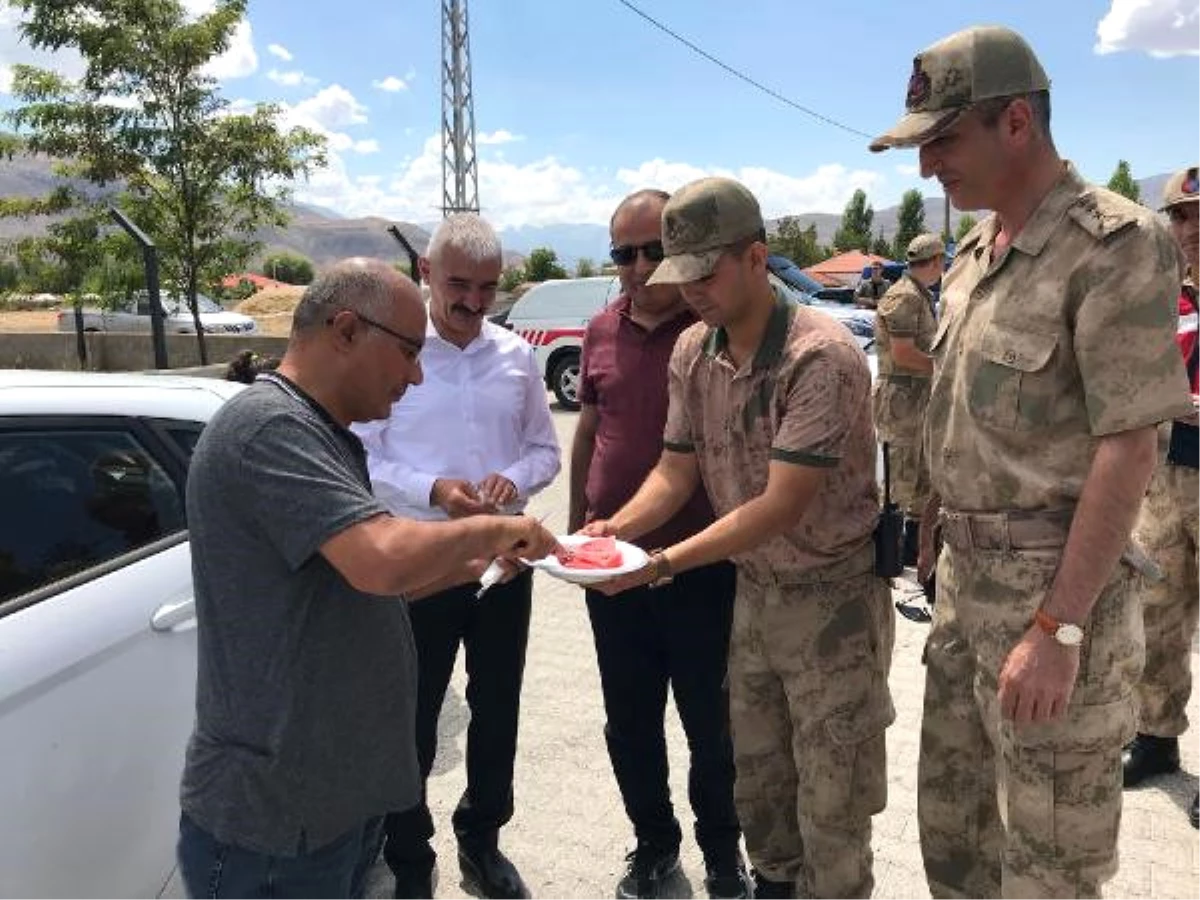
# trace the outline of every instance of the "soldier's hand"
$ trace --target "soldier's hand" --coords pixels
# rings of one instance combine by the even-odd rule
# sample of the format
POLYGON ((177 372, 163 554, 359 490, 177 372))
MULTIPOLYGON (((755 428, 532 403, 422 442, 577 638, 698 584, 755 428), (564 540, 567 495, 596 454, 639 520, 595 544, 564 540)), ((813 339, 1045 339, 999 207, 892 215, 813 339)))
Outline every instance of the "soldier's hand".
POLYGON ((493 511, 491 507, 480 498, 474 485, 470 482, 462 479, 440 478, 435 481, 431 489, 430 496, 431 503, 441 508, 452 518, 459 518, 493 511))
POLYGON ((645 566, 632 572, 603 581, 587 585, 588 589, 597 591, 606 595, 611 596, 638 587, 650 584, 654 577, 654 565, 648 562, 645 566))
POLYGON ((525 560, 537 560, 562 550, 557 540, 537 519, 524 515, 519 516, 503 517, 504 530, 503 543, 496 554, 516 563, 525 560))
POLYGON ((595 519, 582 526, 578 533, 591 537, 599 538, 597 537, 615 536, 615 533, 609 529, 609 520, 605 519, 595 519))
POLYGON ((1031 723, 1049 722, 1062 716, 1065 712, 1073 691, 1079 668, 1079 649, 1061 645, 1034 623, 1010 652, 1000 672, 998 696, 1002 715, 1018 726, 1031 723))

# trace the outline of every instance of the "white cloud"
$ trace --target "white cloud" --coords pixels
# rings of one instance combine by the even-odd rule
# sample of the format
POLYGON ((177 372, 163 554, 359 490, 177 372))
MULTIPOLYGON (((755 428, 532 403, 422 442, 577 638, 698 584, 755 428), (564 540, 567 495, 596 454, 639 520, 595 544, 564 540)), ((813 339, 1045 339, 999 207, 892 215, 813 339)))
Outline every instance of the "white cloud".
POLYGON ((258 57, 253 45, 252 31, 249 22, 243 18, 234 28, 228 49, 205 66, 203 72, 221 81, 235 79, 253 74, 258 69, 258 57))
POLYGON ((519 135, 515 135, 505 129, 501 129, 490 133, 483 132, 477 133, 476 140, 477 144, 482 146, 491 145, 499 145, 524 140, 524 136, 519 135))
POLYGON ((297 70, 280 71, 276 69, 272 69, 267 72, 268 79, 282 86, 290 87, 305 84, 311 85, 317 82, 316 78, 306 75, 303 71, 297 70))
POLYGON ((367 123, 367 107, 358 102, 352 93, 340 85, 334 84, 321 90, 313 96, 297 104, 292 110, 296 116, 330 131, 352 125, 359 125, 367 123))
MULTIPOLYGON (((883 174, 834 164, 821 166, 805 176, 752 167, 726 170, 699 167, 690 163, 653 159, 632 168, 584 172, 555 157, 551 156, 519 164, 496 158, 479 158, 479 193, 484 215, 499 229, 566 223, 607 223, 613 209, 623 196, 635 189, 654 186, 670 190, 703 175, 722 174, 740 179, 760 198, 766 217, 820 210, 839 213, 855 189, 861 188, 874 195, 888 181, 883 174)), ((344 155, 362 148, 343 134, 330 143, 330 166, 296 189, 297 199, 335 209, 350 217, 374 215, 403 221, 422 222, 438 218, 442 199, 441 137, 436 133, 427 138, 419 155, 402 160, 390 177, 351 174, 344 155)))
POLYGON ((1200 55, 1200 0, 1111 0, 1110 10, 1098 23, 1095 52, 1105 54, 1123 51, 1141 51, 1160 58, 1182 55, 1200 55))
POLYGON ((915 177, 919 176, 920 169, 919 165, 913 164, 900 164, 895 166, 895 171, 899 174, 905 177, 915 177))
POLYGON ((406 81, 394 76, 387 76, 385 79, 372 81, 372 86, 383 91, 393 93, 406 90, 408 86, 406 81))
POLYGON ((293 61, 293 54, 285 47, 277 43, 270 43, 267 48, 268 53, 286 62, 293 61))
POLYGON ((380 146, 377 140, 373 139, 357 140, 353 146, 353 151, 361 155, 368 155, 380 152, 380 146))

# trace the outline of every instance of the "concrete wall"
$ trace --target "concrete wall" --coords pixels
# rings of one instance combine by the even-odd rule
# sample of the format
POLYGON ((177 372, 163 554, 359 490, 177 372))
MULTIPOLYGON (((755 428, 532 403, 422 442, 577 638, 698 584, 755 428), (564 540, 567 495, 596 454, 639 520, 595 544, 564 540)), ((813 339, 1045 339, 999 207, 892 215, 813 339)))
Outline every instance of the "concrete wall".
MULTIPOLYGON (((77 354, 77 336, 73 333, 0 333, 0 368, 75 370, 82 368, 77 354)), ((137 371, 153 369, 155 365, 151 335, 123 333, 86 333, 84 339, 87 349, 87 369, 94 371, 137 371)), ((220 335, 206 335, 206 347, 210 363, 226 363, 242 350, 250 349, 262 355, 282 356, 287 344, 287 337, 220 335)), ((195 335, 166 335, 168 366, 172 369, 198 366, 200 362, 195 335)))

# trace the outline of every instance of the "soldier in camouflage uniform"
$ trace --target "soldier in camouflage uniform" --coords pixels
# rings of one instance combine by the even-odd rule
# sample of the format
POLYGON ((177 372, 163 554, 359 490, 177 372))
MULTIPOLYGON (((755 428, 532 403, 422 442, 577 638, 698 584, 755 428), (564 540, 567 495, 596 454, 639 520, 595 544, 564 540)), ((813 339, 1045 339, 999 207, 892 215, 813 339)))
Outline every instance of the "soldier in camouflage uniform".
POLYGON ((872 394, 875 426, 878 440, 887 444, 893 497, 905 515, 905 564, 915 565, 920 517, 929 495, 928 474, 922 459, 922 433, 932 362, 928 354, 936 329, 935 300, 929 288, 941 278, 945 251, 944 244, 937 235, 926 233, 913 238, 907 249, 908 270, 885 294, 877 308, 875 332, 878 372, 872 394))
MULTIPOLYGON (((1124 756, 1124 785, 1130 788, 1153 776, 1179 770, 1178 737, 1188 729, 1186 707, 1192 689, 1191 650, 1200 611, 1200 587, 1197 576, 1197 537, 1200 489, 1198 478, 1197 423, 1195 414, 1160 427, 1160 444, 1165 444, 1165 458, 1156 469, 1134 532, 1141 544, 1162 568, 1164 578, 1147 583, 1141 593, 1147 661, 1138 688, 1139 718, 1138 733, 1124 756)), ((1198 169, 1194 167, 1175 174, 1166 184, 1162 206, 1169 216, 1172 230, 1192 274, 1200 270, 1200 205, 1198 201, 1198 169)), ((1196 287, 1185 281, 1178 299, 1180 322, 1177 338, 1195 400, 1198 385, 1198 361, 1196 287)), ((1189 810, 1193 826, 1199 825, 1195 797, 1189 810)))
POLYGON ((873 535, 879 503, 874 471, 876 449, 870 409, 870 376, 865 356, 845 329, 824 314, 795 304, 773 290, 768 279, 764 225, 758 203, 745 187, 729 179, 706 178, 683 187, 663 211, 665 258, 649 281, 675 283, 702 320, 679 336, 669 366, 669 406, 662 457, 637 494, 611 518, 583 530, 633 539, 666 521, 702 482, 720 519, 701 533, 654 553, 644 570, 602 586, 607 593, 667 580, 675 573, 729 557, 737 564, 738 582, 728 666, 738 814, 756 873, 755 896, 867 897, 872 891, 871 817, 886 805, 885 729, 895 718, 887 681, 895 632, 887 582, 874 574, 873 535))
MULTIPOLYGON (((1136 513, 1156 461, 1156 424, 1191 411, 1184 376, 1173 343, 1177 250, 1153 211, 1087 183, 1057 153, 1049 131, 1049 79, 1027 43, 1008 28, 978 26, 947 37, 916 56, 906 92, 907 114, 871 147, 919 146, 921 174, 938 177, 956 208, 995 210, 965 237, 944 281, 925 434, 934 497, 923 518, 939 507, 945 545, 938 561, 938 600, 926 648, 927 670, 919 770, 918 807, 923 859, 933 897, 1095 896, 1116 869, 1121 799, 1121 747, 1134 735, 1135 686, 1143 661, 1141 611, 1133 592, 1140 575, 1124 562, 1136 513)), ((930 563, 924 527, 920 570, 930 563)))

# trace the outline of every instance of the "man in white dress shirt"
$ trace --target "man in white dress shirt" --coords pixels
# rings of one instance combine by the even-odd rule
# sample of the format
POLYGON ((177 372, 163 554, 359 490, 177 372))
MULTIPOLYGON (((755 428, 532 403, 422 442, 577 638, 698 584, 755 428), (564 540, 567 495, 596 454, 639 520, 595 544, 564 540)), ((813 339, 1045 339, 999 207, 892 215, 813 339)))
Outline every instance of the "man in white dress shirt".
MULTIPOLYGON (((501 246, 493 229, 475 214, 449 216, 438 228, 418 266, 430 289, 429 318, 422 360, 424 383, 411 388, 385 421, 354 426, 368 451, 368 464, 375 492, 394 514, 417 519, 447 519, 486 513, 521 512, 530 496, 548 485, 560 470, 560 454, 542 380, 531 347, 517 335, 487 320, 502 267, 501 246)), ((527 570, 476 599, 477 583, 451 588, 410 607, 419 660, 417 741, 422 777, 427 780, 436 752, 438 718, 460 643, 465 647, 468 682, 466 697, 471 715, 466 749, 467 787, 452 817, 464 881, 484 897, 521 897, 529 894, 517 870, 497 847, 498 831, 513 815, 513 767, 517 741, 519 704, 531 608, 532 574, 527 570)), ((429 842, 435 828, 423 794, 417 807, 388 816, 384 856, 396 877, 396 897, 431 897, 436 856, 429 842)))

